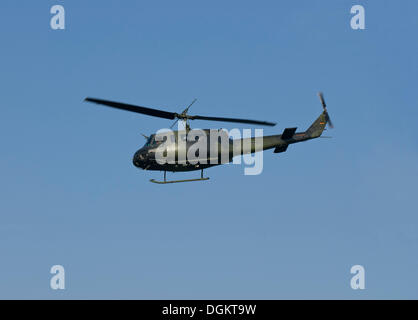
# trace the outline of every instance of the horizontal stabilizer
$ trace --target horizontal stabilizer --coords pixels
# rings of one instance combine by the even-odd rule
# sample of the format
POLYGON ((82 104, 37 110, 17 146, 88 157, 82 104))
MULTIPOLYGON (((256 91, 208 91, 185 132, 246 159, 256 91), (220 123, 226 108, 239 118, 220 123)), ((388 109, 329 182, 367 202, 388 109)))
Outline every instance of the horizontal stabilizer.
POLYGON ((278 153, 285 152, 287 150, 288 146, 288 144, 284 144, 279 146, 278 146, 274 149, 274 153, 278 153))
POLYGON ((292 138, 295 133, 297 128, 295 127, 293 128, 286 128, 283 133, 281 137, 283 140, 287 140, 292 138))

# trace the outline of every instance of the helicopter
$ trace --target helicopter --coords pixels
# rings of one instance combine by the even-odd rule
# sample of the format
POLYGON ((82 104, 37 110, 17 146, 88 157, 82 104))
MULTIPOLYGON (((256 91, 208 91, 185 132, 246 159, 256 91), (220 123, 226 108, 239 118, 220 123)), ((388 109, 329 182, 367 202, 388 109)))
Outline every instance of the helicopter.
POLYGON ((276 126, 275 122, 262 121, 247 119, 192 115, 188 114, 190 107, 195 103, 196 99, 180 113, 170 112, 158 109, 112 101, 88 97, 84 101, 118 109, 170 120, 175 120, 170 129, 179 121, 183 122, 186 130, 171 131, 165 134, 165 140, 155 133, 149 136, 143 135, 146 139, 145 145, 134 153, 133 160, 133 165, 144 170, 163 171, 165 176, 162 182, 151 178, 150 182, 163 184, 198 181, 204 181, 210 178, 203 176, 203 170, 210 167, 231 162, 235 156, 253 153, 270 149, 274 149, 273 153, 282 153, 286 151, 289 145, 321 137, 326 126, 333 129, 333 125, 329 116, 323 94, 319 91, 318 95, 323 108, 323 112, 319 116, 306 131, 296 132, 297 127, 285 128, 282 134, 266 136, 262 136, 260 145, 260 138, 254 137, 238 139, 228 139, 225 147, 220 146, 220 139, 211 137, 211 131, 220 129, 205 129, 201 130, 204 139, 188 139, 188 135, 192 132, 189 121, 194 120, 202 120, 226 122, 268 126, 276 126), (188 154, 196 140, 205 140, 209 151, 214 151, 201 156, 197 162, 180 157, 180 154, 188 154), (166 180, 166 172, 181 172, 201 170, 200 178, 177 180, 166 180), (162 144, 167 144, 165 151, 172 149, 174 156, 173 161, 163 162, 156 156, 162 144), (222 156, 226 153, 226 161, 222 156))

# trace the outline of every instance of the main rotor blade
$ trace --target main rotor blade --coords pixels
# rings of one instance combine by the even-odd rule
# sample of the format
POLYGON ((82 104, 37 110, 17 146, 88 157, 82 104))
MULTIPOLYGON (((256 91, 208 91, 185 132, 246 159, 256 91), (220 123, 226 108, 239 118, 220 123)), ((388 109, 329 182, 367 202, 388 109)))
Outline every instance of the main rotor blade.
POLYGON ((197 101, 196 97, 185 110, 183 110, 182 114, 186 114, 191 106, 197 101))
POLYGON ((87 97, 84 101, 86 101, 111 107, 123 110, 134 112, 151 116, 163 118, 172 120, 176 118, 176 113, 150 108, 123 103, 111 101, 87 97))
MULTIPOLYGON (((275 126, 277 123, 263 121, 251 120, 247 119, 229 118, 220 117, 194 116, 189 116, 161 110, 139 106, 123 103, 106 100, 87 97, 85 101, 103 105, 114 108, 133 112, 172 120, 176 119, 204 120, 217 121, 228 122, 241 123, 261 125, 271 126, 275 126)), ((191 106, 190 104, 188 108, 191 106)))
POLYGON ((274 126, 277 124, 272 122, 261 121, 246 119, 231 118, 217 117, 213 117, 194 115, 196 116, 189 116, 188 118, 191 120, 205 120, 216 121, 229 122, 240 123, 253 124, 270 126, 274 126))
POLYGON ((178 121, 180 119, 176 119, 174 123, 170 126, 170 129, 172 129, 178 121))

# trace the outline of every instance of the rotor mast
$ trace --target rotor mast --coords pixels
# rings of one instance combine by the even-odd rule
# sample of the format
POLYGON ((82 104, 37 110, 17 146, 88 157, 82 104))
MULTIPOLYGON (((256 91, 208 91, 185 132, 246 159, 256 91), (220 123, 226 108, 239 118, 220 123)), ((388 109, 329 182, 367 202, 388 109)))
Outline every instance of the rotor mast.
POLYGON ((187 113, 189 109, 197 100, 196 97, 189 105, 186 109, 185 109, 179 114, 176 113, 175 116, 177 119, 170 128, 172 128, 178 121, 179 120, 183 121, 185 125, 186 132, 189 132, 191 128, 188 119, 189 121, 189 115, 188 117, 187 113))

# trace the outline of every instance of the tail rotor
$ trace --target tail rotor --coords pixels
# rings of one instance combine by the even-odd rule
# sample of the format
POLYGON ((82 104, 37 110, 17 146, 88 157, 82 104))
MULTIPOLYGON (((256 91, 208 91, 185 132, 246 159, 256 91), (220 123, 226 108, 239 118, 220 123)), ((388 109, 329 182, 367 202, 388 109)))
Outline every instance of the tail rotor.
POLYGON ((329 127, 330 128, 334 128, 333 124, 327 111, 327 109, 323 94, 322 92, 319 92, 318 95, 324 110, 327 123, 329 127))

